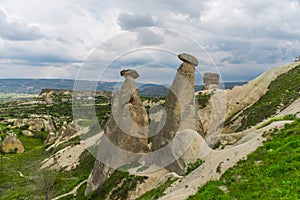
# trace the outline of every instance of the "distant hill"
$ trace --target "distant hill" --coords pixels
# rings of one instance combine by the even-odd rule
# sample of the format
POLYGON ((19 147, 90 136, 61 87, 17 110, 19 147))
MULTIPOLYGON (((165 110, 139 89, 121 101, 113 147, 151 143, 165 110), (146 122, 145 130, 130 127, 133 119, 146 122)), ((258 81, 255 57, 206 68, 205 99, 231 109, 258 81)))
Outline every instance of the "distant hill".
MULTIPOLYGON (((57 89, 72 90, 74 86, 75 80, 65 79, 0 79, 0 93, 9 94, 9 93, 26 94, 39 94, 42 89, 46 88, 53 89, 57 89)), ((154 96, 163 96, 167 95, 168 91, 168 86, 161 85, 157 84, 151 84, 137 83, 137 86, 142 97, 143 96, 149 97, 154 96)), ((112 92, 122 86, 122 82, 98 82, 97 90, 112 92)), ((237 85, 242 85, 246 82, 225 82, 224 84, 226 89, 230 89, 237 85)), ((94 82, 86 81, 82 81, 82 85, 86 85, 86 88, 89 88, 94 82)), ((203 85, 196 85, 194 90, 198 91, 202 89, 203 85)), ((84 90, 85 88, 81 88, 84 90)))

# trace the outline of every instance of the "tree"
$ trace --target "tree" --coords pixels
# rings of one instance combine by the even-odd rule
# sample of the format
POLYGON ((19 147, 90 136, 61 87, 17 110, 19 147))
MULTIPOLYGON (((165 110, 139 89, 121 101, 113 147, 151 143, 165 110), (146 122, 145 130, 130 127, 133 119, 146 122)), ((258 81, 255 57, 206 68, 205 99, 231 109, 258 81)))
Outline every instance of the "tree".
POLYGON ((56 184, 58 179, 57 175, 55 171, 50 169, 42 169, 37 173, 36 182, 38 187, 38 191, 44 195, 45 195, 46 200, 50 200, 53 194, 54 190, 56 184))

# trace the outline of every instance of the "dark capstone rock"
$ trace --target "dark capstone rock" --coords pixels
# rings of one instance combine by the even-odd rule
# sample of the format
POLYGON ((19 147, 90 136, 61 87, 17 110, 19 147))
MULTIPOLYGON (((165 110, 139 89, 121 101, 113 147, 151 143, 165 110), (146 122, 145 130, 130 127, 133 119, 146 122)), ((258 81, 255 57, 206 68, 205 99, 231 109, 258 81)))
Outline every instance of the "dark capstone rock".
POLYGON ((125 70, 122 70, 120 73, 121 76, 127 77, 131 77, 135 79, 139 77, 139 74, 134 70, 129 69, 125 70))
POLYGON ((203 82, 207 85, 211 85, 214 84, 218 85, 219 83, 219 81, 220 75, 216 73, 205 73, 203 78, 203 82))
POLYGON ((199 65, 198 64, 198 60, 193 56, 185 53, 181 54, 180 55, 179 53, 178 58, 184 62, 190 63, 191 64, 195 66, 199 65))

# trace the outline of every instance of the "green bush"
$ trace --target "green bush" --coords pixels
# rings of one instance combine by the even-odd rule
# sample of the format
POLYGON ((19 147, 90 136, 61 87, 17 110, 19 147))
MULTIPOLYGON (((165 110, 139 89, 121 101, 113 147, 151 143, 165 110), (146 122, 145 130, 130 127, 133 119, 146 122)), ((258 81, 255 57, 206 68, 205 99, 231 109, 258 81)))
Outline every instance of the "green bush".
POLYGON ((187 167, 186 174, 184 175, 188 175, 189 174, 201 165, 204 161, 200 159, 198 159, 193 163, 189 163, 187 167))
POLYGON ((209 94, 202 94, 200 93, 196 95, 195 98, 198 103, 200 109, 202 109, 206 107, 209 102, 211 95, 209 94))

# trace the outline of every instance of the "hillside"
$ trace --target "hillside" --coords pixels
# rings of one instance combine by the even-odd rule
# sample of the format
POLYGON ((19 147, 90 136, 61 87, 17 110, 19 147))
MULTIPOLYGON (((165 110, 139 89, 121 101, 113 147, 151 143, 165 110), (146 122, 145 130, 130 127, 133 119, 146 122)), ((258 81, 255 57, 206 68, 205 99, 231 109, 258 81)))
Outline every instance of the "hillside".
POLYGON ((299 199, 300 195, 298 190, 300 182, 299 165, 300 135, 300 120, 299 118, 290 124, 286 124, 282 130, 274 129, 273 131, 265 132, 264 135, 268 140, 265 144, 247 157, 247 160, 241 160, 236 165, 225 172, 218 181, 210 181, 198 190, 197 194, 187 198, 191 200, 202 199, 283 199, 299 199))
MULTIPOLYGON (((103 135, 103 130, 86 120, 73 121, 72 104, 73 91, 62 89, 47 89, 31 99, 21 99, 0 103, 0 147, 3 143, 5 137, 13 133, 23 144, 25 152, 20 154, 1 152, 0 173, 0 199, 110 199, 234 199, 300 199, 298 187, 300 183, 299 167, 300 131, 300 70, 300 65, 293 63, 282 67, 274 68, 248 83, 223 92, 227 93, 227 109, 224 133, 218 137, 219 142, 214 149, 209 148, 203 136, 192 130, 183 131, 183 136, 192 137, 194 142, 184 155, 191 160, 186 167, 186 173, 180 176, 171 171, 154 165, 148 165, 144 161, 133 162, 112 172, 98 189, 85 196, 85 190, 95 164, 95 152, 103 135)), ((87 102, 94 102, 97 120, 101 128, 105 128, 106 121, 110 118, 112 98, 110 92, 95 92, 91 98, 89 92, 79 91, 74 97, 87 102)), ((154 106, 164 106, 166 98, 141 97, 142 104, 146 109, 149 119, 150 125, 156 125, 160 123, 163 113, 154 106)), ((200 108, 203 112, 209 106, 211 95, 195 96, 200 102, 200 108)), ((148 92, 146 96, 158 91, 166 92, 163 86, 144 85, 143 89, 148 92)), ((78 107, 85 113, 91 111, 86 107, 78 107)), ((149 137, 148 146, 152 145, 153 140, 149 137)), ((62 82, 58 82, 63 87, 68 87, 62 82)), ((182 138, 181 143, 187 142, 182 138)))
POLYGON ((229 111, 227 119, 225 123, 225 131, 227 132, 241 131, 251 127, 255 125, 265 119, 280 112, 282 110, 287 107, 297 99, 300 97, 299 91, 300 91, 300 64, 295 64, 284 67, 280 67, 270 71, 270 73, 266 73, 261 76, 253 81, 256 85, 252 92, 248 90, 249 84, 235 88, 231 91, 233 91, 238 89, 243 90, 248 92, 247 98, 244 98, 244 101, 248 103, 248 105, 243 105, 243 101, 237 105, 241 107, 237 110, 229 111), (247 99, 252 99, 250 98, 255 98, 250 101, 247 99), (231 113, 234 111, 236 113, 231 113), (258 83, 262 82, 262 84, 258 83), (285 70, 290 69, 287 71, 285 70))

